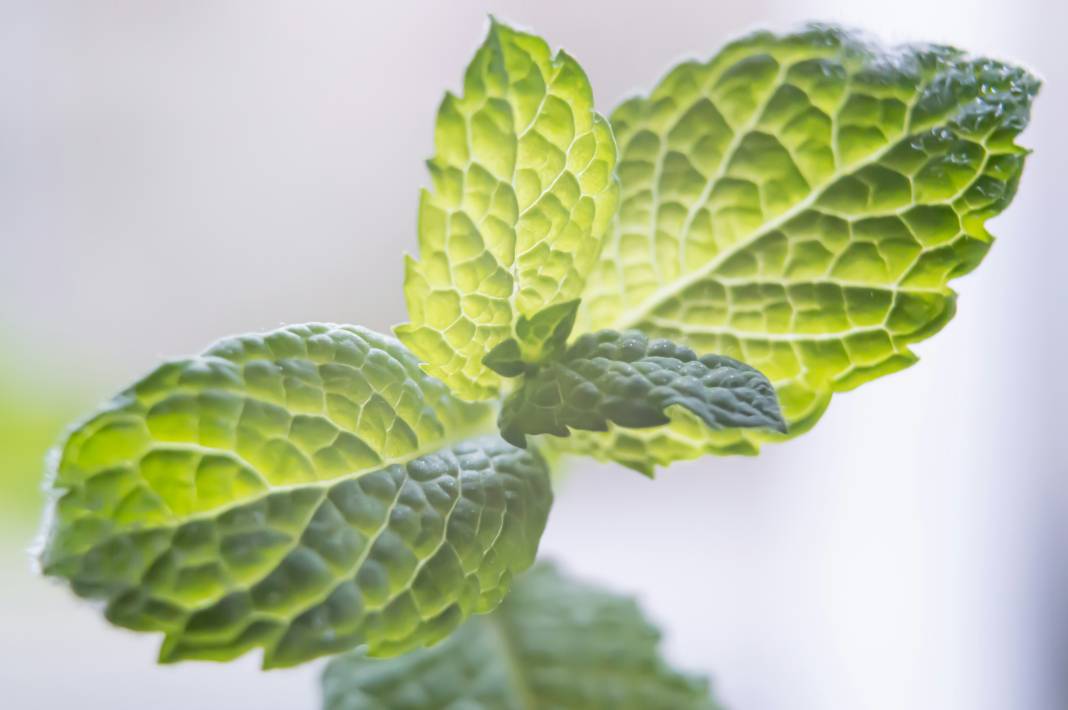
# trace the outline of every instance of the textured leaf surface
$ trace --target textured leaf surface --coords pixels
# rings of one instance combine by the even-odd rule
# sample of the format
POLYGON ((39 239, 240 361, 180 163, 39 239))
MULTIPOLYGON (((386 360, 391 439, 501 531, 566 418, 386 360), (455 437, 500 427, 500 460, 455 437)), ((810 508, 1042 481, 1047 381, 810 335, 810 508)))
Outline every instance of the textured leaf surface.
POLYGON ((543 460, 491 436, 452 443, 483 418, 484 408, 455 401, 441 383, 423 374, 416 359, 394 340, 354 326, 307 325, 222 341, 201 356, 165 363, 71 432, 60 453, 52 484, 58 499, 42 559, 45 573, 67 578, 78 595, 105 601, 108 620, 131 629, 164 632, 161 661, 193 659, 225 660, 262 646, 265 667, 285 666, 366 643, 377 654, 399 653, 441 639, 471 613, 491 610, 506 593, 512 575, 532 564, 552 497, 543 460))
MULTIPOLYGON (((716 354, 699 357, 691 349, 662 339, 650 342, 641 332, 602 331, 580 337, 560 359, 552 361, 526 377, 521 387, 507 397, 498 420, 503 437, 517 446, 526 446, 526 434, 549 434, 568 437, 570 428, 606 432, 609 422, 628 428, 652 427, 668 423, 667 408, 679 407, 689 411, 712 429, 764 427, 784 432, 784 424, 773 387, 760 372, 744 364, 716 354)), ((651 467, 641 470, 651 474, 651 467)))
MULTIPOLYGON (((877 47, 837 28, 815 27, 787 37, 758 33, 731 44, 707 63, 687 62, 675 67, 648 96, 624 102, 610 117, 621 151, 621 209, 584 298, 580 329, 632 329, 745 361, 768 375, 776 387, 792 435, 806 430, 820 417, 832 395, 914 363, 910 345, 938 331, 954 314, 955 296, 946 283, 978 266, 993 240, 983 224, 1010 204, 1026 155, 1013 139, 1026 125, 1039 82, 1022 69, 937 46, 877 47)), ((755 452, 758 442, 775 436, 753 431, 708 432, 691 418, 680 414, 676 424, 647 432, 618 431, 572 438, 572 446, 603 456, 665 463, 710 452, 755 452)))
POLYGON ((517 581, 515 589, 494 614, 472 618, 441 645, 387 661, 370 660, 355 652, 333 659, 323 675, 325 710, 576 710, 608 708, 618 710, 712 710, 718 706, 712 701, 707 682, 675 672, 664 663, 658 651, 659 633, 646 621, 633 601, 566 578, 547 565, 541 564, 517 581))
POLYGON ((419 261, 407 259, 404 286, 411 322, 395 329, 401 340, 426 362, 426 371, 446 382, 462 399, 486 399, 495 395, 500 385, 499 375, 482 364, 484 356, 498 343, 513 335, 516 319, 580 296, 618 202, 618 184, 614 176, 616 149, 608 123, 594 111, 589 81, 575 60, 562 51, 554 57, 543 39, 493 23, 488 37, 466 71, 463 97, 447 95, 439 108, 435 134, 436 156, 428 162, 434 186, 422 193, 419 212, 419 261))

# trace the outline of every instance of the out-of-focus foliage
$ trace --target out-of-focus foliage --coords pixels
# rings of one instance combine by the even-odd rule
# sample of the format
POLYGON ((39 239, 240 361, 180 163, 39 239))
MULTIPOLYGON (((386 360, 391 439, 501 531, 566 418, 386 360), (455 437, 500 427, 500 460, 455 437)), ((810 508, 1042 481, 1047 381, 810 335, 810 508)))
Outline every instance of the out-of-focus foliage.
POLYGON ((707 680, 679 673, 665 663, 659 651, 660 634, 645 618, 635 601, 562 576, 553 566, 542 563, 518 580, 508 599, 492 614, 472 618, 444 643, 396 659, 376 660, 354 651, 330 662, 323 676, 324 710, 602 710, 716 710, 707 680))
POLYGON ((56 371, 19 360, 0 367, 0 430, 3 434, 0 450, 0 477, 4 492, 0 499, 0 515, 4 520, 0 525, 29 530, 36 523, 44 500, 41 476, 47 453, 57 441, 72 417, 90 403, 84 383, 70 383, 66 388, 56 381, 56 371))

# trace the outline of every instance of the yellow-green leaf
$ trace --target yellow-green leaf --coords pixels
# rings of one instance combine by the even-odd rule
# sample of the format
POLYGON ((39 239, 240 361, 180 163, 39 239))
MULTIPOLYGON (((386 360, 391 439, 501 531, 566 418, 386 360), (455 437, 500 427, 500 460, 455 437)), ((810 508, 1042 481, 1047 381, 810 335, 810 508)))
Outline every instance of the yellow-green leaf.
POLYGON ((538 454, 517 449, 496 437, 474 437, 472 430, 485 421, 487 407, 458 402, 397 341, 357 327, 314 324, 224 340, 201 355, 166 363, 122 393, 71 432, 58 452, 50 485, 55 502, 41 561, 46 574, 67 579, 76 594, 103 602, 108 620, 127 628, 166 634, 159 658, 165 663, 186 659, 226 660, 262 647, 265 667, 287 666, 366 643, 375 655, 395 655, 442 639, 472 613, 491 611, 506 593, 512 576, 532 564, 551 500, 547 469, 538 454))
MULTIPOLYGON (((632 329, 742 361, 765 373, 775 386, 792 436, 807 430, 821 415, 833 394, 911 365, 917 358, 909 346, 937 332, 953 315, 957 298, 947 282, 977 267, 993 240, 983 224, 1010 204, 1027 153, 1013 141, 1026 125, 1039 82, 1023 69, 942 46, 914 45, 886 49, 834 27, 814 26, 794 35, 757 33, 733 43, 707 62, 688 61, 674 68, 649 95, 624 102, 610 117, 621 150, 622 205, 584 295, 578 330, 632 329)), ((637 465, 663 464, 708 453, 755 453, 759 442, 783 436, 754 430, 709 431, 683 411, 672 425, 644 431, 614 429, 606 434, 581 434, 566 443, 576 450, 637 465)))
POLYGON ((493 22, 488 36, 466 71, 463 96, 446 95, 439 110, 435 134, 436 155, 428 162, 433 186, 421 194, 418 223, 420 260, 406 259, 405 292, 411 322, 395 329, 399 338, 423 360, 426 371, 442 380, 462 399, 477 400, 496 396, 501 379, 482 360, 499 342, 514 336, 517 319, 579 297, 601 249, 602 239, 617 206, 616 147, 607 121, 593 110, 593 96, 587 77, 575 60, 562 51, 553 56, 544 40, 493 22))

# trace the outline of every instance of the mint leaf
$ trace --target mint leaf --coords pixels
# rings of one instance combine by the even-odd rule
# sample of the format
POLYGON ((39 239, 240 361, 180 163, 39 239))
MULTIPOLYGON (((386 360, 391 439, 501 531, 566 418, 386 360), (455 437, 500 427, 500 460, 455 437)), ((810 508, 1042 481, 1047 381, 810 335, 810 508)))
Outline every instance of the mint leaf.
POLYGON ((535 363, 554 358, 564 350, 568 338, 574 327, 580 302, 576 299, 550 306, 531 317, 521 316, 516 325, 516 333, 527 363, 535 363))
POLYGON ((189 659, 228 660, 259 646, 265 667, 287 666, 366 643, 379 656, 399 653, 440 640, 470 614, 492 610, 508 590, 511 576, 532 564, 552 498, 546 469, 539 455, 516 449, 495 437, 470 438, 470 429, 484 418, 487 408, 457 402, 441 383, 423 374, 416 359, 394 340, 357 327, 313 324, 224 340, 199 356, 167 363, 119 395, 70 433, 58 456, 52 481, 55 509, 42 558, 45 574, 66 578, 77 595, 103 601, 109 621, 134 630, 164 632, 161 662, 189 659))
POLYGON ((515 328, 517 338, 510 338, 499 343, 483 358, 483 364, 503 377, 517 377, 543 361, 558 357, 565 349, 567 340, 574 326, 580 301, 576 299, 549 307, 529 318, 520 315, 515 328))
MULTIPOLYGON (((583 299, 579 330, 632 329, 747 362, 767 375, 776 388, 792 436, 807 430, 818 420, 833 395, 916 362, 911 346, 938 331, 954 314, 957 299, 947 282, 976 268, 993 242, 984 222, 1006 208, 1015 193, 1027 152, 1013 141, 1026 125, 1039 82, 1023 69, 942 46, 914 45, 886 49, 839 28, 816 25, 794 35, 757 33, 733 43, 707 62, 686 62, 675 67, 648 96, 625 101, 610 117, 621 151, 622 196, 619 214, 583 299)), ((642 465, 726 452, 755 453, 760 442, 783 437, 754 429, 712 433, 686 417, 661 429, 574 437, 567 447, 642 465)))
POLYGON ((385 661, 369 659, 356 652, 334 658, 323 673, 324 710, 437 710, 441 708, 491 708, 495 710, 541 710, 545 708, 639 710, 715 710, 706 680, 681 674, 668 667, 658 652, 659 633, 644 617, 634 601, 564 577, 552 566, 542 563, 518 580, 513 591, 495 613, 470 619, 456 633, 437 646, 385 661))
POLYGON ((690 349, 665 340, 650 341, 639 331, 624 332, 603 331, 580 337, 561 359, 552 361, 527 376, 522 386, 506 399, 499 418, 502 437, 517 446, 526 446, 526 434, 549 434, 568 437, 571 428, 607 432, 609 422, 628 428, 653 427, 671 422, 665 411, 673 406, 687 409, 711 429, 742 427, 770 428, 784 433, 785 429, 773 387, 760 372, 742 363, 717 355, 698 356, 690 349))
POLYGON ((524 360, 519 342, 515 338, 510 338, 497 344, 483 359, 483 363, 489 368, 503 377, 511 378, 520 376, 526 372, 527 364, 524 360))
POLYGON ((419 213, 419 261, 406 260, 405 291, 411 322, 395 329, 401 340, 426 362, 426 371, 444 381, 462 399, 475 400, 495 397, 501 385, 500 375, 482 362, 496 344, 515 336, 516 320, 579 297, 600 252, 602 238, 614 213, 619 195, 615 177, 616 147, 606 120, 593 111, 592 89, 582 68, 563 51, 553 56, 544 40, 493 22, 488 36, 466 71, 463 97, 447 94, 439 109, 435 134, 436 155, 429 163, 434 188, 422 192, 419 213))

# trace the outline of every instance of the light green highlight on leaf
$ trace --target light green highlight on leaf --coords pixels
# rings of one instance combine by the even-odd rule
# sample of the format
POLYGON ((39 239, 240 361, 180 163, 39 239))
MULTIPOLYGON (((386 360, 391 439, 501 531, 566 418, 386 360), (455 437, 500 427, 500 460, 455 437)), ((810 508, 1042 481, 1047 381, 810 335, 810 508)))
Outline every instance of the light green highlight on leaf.
MULTIPOLYGON (((499 419, 502 436, 517 446, 525 446, 527 434, 551 434, 558 437, 569 436, 571 429, 607 431, 609 422, 625 428, 646 428, 670 423, 667 411, 678 407, 689 411, 711 429, 764 428, 786 431, 773 387, 760 372, 740 362, 718 355, 697 356, 691 349, 662 339, 651 341, 639 331, 620 333, 611 330, 581 336, 559 360, 553 360, 526 376, 521 387, 506 398, 499 419)), ((651 475, 651 465, 638 470, 651 475)))
POLYGON ((714 710, 719 707, 713 700, 706 680, 681 674, 669 667, 659 655, 659 632, 645 619, 634 601, 565 577, 544 562, 518 580, 512 593, 495 613, 470 619, 454 635, 435 647, 385 661, 368 659, 355 651, 332 660, 323 675, 324 710, 542 710, 590 710, 606 708, 617 710, 714 710))
POLYGON ((164 632, 161 662, 189 659, 227 660, 262 647, 264 667, 287 666, 366 643, 374 654, 394 655, 440 640, 470 614, 492 610, 507 591, 512 576, 532 564, 552 497, 543 459, 493 437, 465 438, 485 418, 486 408, 457 401, 397 341, 357 327, 314 324, 224 340, 199 356, 166 363, 118 396, 70 433, 59 454, 51 486, 57 499, 41 562, 47 574, 66 578, 78 595, 104 601, 108 620, 134 630, 164 632))
POLYGON ((411 322, 396 329, 397 336, 423 360, 426 371, 442 380, 460 397, 469 401, 492 398, 500 388, 500 375, 485 365, 483 359, 499 342, 514 336, 517 319, 579 297, 600 251, 602 240, 617 206, 616 147, 607 121, 593 110, 592 92, 586 75, 573 58, 562 51, 553 56, 544 40, 494 22, 486 39, 466 71, 463 96, 446 95, 438 113, 435 135, 436 155, 428 162, 433 186, 421 194, 418 224, 420 260, 406 260, 405 291, 411 322))
MULTIPOLYGON (((743 361, 765 373, 775 386, 792 436, 807 430, 821 416, 832 395, 908 366, 917 360, 910 346, 938 331, 954 314, 956 297, 947 282, 976 268, 993 240, 983 224, 1008 206, 1016 190, 1026 152, 1013 141, 1025 127, 1039 82, 1022 69, 941 46, 917 45, 886 49, 834 27, 814 26, 797 34, 778 36, 761 31, 731 44, 707 62, 688 61, 675 67, 648 96, 625 101, 610 117, 621 152, 622 204, 584 298, 578 329, 633 329, 743 361)), ((577 436, 565 444, 573 449, 634 465, 664 464, 709 453, 755 453, 760 442, 783 437, 754 430, 710 432, 682 413, 672 425, 648 431, 622 430, 577 436)))

